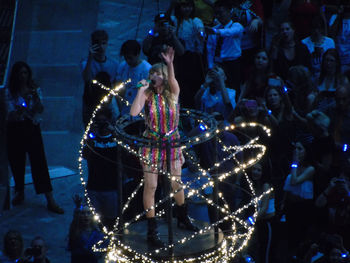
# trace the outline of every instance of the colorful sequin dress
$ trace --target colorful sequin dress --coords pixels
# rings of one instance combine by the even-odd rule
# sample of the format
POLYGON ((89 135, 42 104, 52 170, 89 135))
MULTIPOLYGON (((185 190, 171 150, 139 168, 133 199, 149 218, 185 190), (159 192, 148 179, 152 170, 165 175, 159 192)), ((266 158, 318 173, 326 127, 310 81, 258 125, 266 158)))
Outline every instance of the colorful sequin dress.
MULTIPOLYGON (((181 139, 178 131, 179 113, 179 105, 177 104, 168 103, 164 95, 152 92, 146 102, 145 107, 145 118, 147 127, 144 133, 144 137, 157 141, 161 139, 164 141, 181 139)), ((150 160, 151 164, 155 164, 159 165, 158 168, 166 170, 166 148, 162 149, 155 147, 142 147, 141 150, 142 155, 146 160, 150 160)), ((182 166, 184 159, 181 150, 178 146, 177 148, 171 148, 171 168, 174 169, 182 166)))

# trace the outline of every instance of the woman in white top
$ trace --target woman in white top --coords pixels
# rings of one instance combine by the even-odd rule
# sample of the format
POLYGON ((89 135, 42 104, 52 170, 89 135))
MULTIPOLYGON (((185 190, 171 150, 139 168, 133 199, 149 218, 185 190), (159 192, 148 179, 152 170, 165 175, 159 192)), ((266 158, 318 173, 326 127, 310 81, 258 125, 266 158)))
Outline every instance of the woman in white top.
MULTIPOLYGON (((275 262, 275 257, 273 251, 275 251, 272 246, 272 240, 275 235, 274 231, 275 205, 275 198, 273 192, 268 194, 261 198, 258 204, 258 210, 256 226, 257 232, 258 250, 255 250, 254 244, 252 248, 255 251, 249 251, 250 255, 251 255, 257 259, 260 258, 256 261, 262 263, 275 262)), ((269 182, 266 177, 266 171, 264 171, 263 167, 260 163, 256 163, 251 169, 249 175, 253 183, 255 191, 258 196, 269 190, 272 186, 269 182)))
POLYGON ((309 153, 309 149, 305 143, 297 142, 295 145, 295 149, 290 173, 287 177, 285 182, 284 189, 285 193, 284 204, 288 229, 288 247, 293 254, 299 243, 305 239, 307 231, 311 224, 311 217, 313 209, 313 179, 315 172, 315 168, 310 163, 311 154, 309 153))

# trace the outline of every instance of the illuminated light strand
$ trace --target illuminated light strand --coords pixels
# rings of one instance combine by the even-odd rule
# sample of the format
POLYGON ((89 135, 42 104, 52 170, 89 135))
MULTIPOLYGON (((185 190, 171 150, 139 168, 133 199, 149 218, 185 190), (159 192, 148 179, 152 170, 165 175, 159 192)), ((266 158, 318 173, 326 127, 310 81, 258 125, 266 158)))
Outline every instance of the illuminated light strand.
MULTIPOLYGON (((121 260, 118 262, 125 262, 130 259, 127 255, 123 255, 121 248, 134 253, 132 259, 137 260, 142 260, 142 262, 158 262, 141 255, 129 247, 124 245, 118 240, 117 240, 112 236, 113 232, 108 232, 108 237, 104 237, 105 240, 109 238, 116 243, 110 242, 107 248, 102 250, 108 251, 108 255, 112 258, 106 258, 106 262, 109 262, 109 260, 121 260), (119 248, 116 248, 118 244, 119 248)), ((217 259, 217 256, 222 256, 222 260, 227 260, 236 254, 238 250, 235 250, 233 246, 227 247, 227 242, 228 241, 224 240, 221 247, 216 251, 202 255, 196 258, 184 259, 186 260, 182 262, 190 262, 198 260, 202 262, 212 262, 213 259, 217 259)), ((244 241, 242 247, 246 245, 253 230, 253 226, 246 225, 249 231, 248 233, 244 234, 240 234, 237 236, 229 236, 225 238, 232 240, 236 240, 240 237, 248 237, 244 241)), ((95 208, 90 209, 95 219, 100 222, 99 216, 95 212, 95 208)), ((242 164, 239 170, 243 170, 250 165, 254 163, 251 161, 246 164, 242 164)), ((254 127, 259 125, 253 123, 253 124, 247 123, 249 124, 241 124, 237 126, 245 128, 243 127, 249 126, 254 127)), ((271 131, 263 125, 260 125, 267 133, 271 131)), ((236 127, 233 124, 224 130, 234 129, 236 127)), ((81 173, 81 177, 83 171, 81 163, 79 163, 79 169, 81 173)), ((202 169, 202 175, 210 174, 206 170, 202 169)), ((197 137, 193 140, 197 142, 201 140, 201 137, 197 137)), ((255 205, 258 200, 258 198, 254 198, 252 201, 255 205)), ((243 207, 234 212, 234 214, 239 213, 244 207, 243 207)), ((101 104, 109 100, 108 98, 104 98, 101 104)), ((207 199, 208 204, 212 205, 212 200, 207 199)), ((88 139, 87 138, 87 131, 84 135, 84 140, 88 139)), ((198 189, 191 194, 199 194, 198 189)), ((84 180, 82 177, 82 185, 86 186, 84 180)), ((80 153, 79 162, 83 161, 82 160, 80 151, 80 153)), ((91 125, 94 117, 94 113, 93 117, 89 123, 91 125)), ((215 130, 216 134, 220 133, 220 130, 215 130)), ((110 94, 115 95, 117 92, 110 92, 110 94)), ((232 229, 235 230, 235 224, 233 223, 232 229)), ((100 109, 100 107, 96 107, 96 111, 100 109)), ((206 132, 205 137, 210 136, 206 132)), ((89 199, 88 201, 89 207, 91 206, 89 199)), ((104 227, 103 230, 106 233, 107 230, 104 227)), ((227 217, 224 217, 223 220, 227 220, 227 217)), ((181 148, 186 149, 186 145, 181 148)), ((170 176, 167 172, 166 174, 168 177, 170 176)), ((221 211, 225 211, 224 207, 221 211)), ((158 171, 163 173, 165 171, 158 171)), ((86 130, 89 131, 90 127, 86 130)), ((238 220, 238 221, 242 222, 242 220, 238 220)), ((229 173, 226 174, 228 177, 229 173)), ((130 200, 133 198, 132 196, 130 200)), ((250 207, 246 205, 246 207, 250 207)), ((101 242, 97 244, 101 244, 101 242)))

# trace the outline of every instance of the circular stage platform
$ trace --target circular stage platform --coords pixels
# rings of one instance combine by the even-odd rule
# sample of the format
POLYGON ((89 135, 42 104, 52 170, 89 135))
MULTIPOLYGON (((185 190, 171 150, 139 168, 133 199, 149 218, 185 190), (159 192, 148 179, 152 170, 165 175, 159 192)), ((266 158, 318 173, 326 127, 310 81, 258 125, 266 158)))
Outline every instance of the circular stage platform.
MULTIPOLYGON (((197 257, 203 254, 212 252, 218 248, 223 240, 223 233, 219 228, 219 233, 215 239, 214 229, 210 229, 206 233, 198 234, 192 239, 189 240, 184 243, 176 243, 185 237, 190 237, 194 232, 177 227, 177 219, 173 218, 173 241, 174 245, 173 252, 171 256, 168 250, 162 250, 158 253, 154 252, 156 248, 148 246, 146 238, 147 232, 147 221, 143 220, 132 224, 126 229, 124 230, 123 239, 123 244, 130 247, 137 252, 143 255, 150 253, 153 253, 148 257, 158 260, 179 260, 190 257, 197 257)), ((168 226, 165 220, 161 218, 157 219, 158 229, 160 239, 166 244, 168 244, 168 226)), ((199 221, 193 221, 201 229, 208 226, 208 223, 199 221)))

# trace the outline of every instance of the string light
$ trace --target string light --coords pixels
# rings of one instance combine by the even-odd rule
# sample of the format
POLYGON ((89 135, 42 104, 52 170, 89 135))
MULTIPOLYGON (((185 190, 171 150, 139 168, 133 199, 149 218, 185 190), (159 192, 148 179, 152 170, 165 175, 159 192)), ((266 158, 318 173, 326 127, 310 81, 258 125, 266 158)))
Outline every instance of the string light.
MULTIPOLYGON (((230 124, 220 129, 215 127, 211 127, 203 120, 198 120, 200 124, 199 128, 203 133, 187 140, 186 144, 181 146, 185 155, 189 158, 196 168, 199 175, 194 179, 184 184, 179 178, 160 168, 157 164, 153 164, 127 143, 121 140, 114 139, 116 143, 138 158, 157 172, 166 176, 172 181, 177 182, 180 186, 177 190, 172 192, 150 208, 137 215, 129 221, 120 226, 120 215, 117 219, 111 232, 104 225, 102 228, 104 235, 102 239, 92 246, 93 251, 98 252, 107 252, 105 262, 160 262, 153 258, 154 255, 173 248, 178 244, 183 244, 199 235, 207 233, 225 221, 231 222, 230 233, 225 233, 223 241, 219 244, 217 248, 210 252, 206 252, 198 256, 185 258, 180 262, 218 262, 227 262, 238 254, 248 243, 253 232, 258 212, 258 202, 265 196, 273 191, 272 187, 257 197, 254 189, 253 184, 245 170, 261 160, 266 151, 266 147, 262 144, 258 144, 259 137, 254 138, 244 145, 234 146, 226 146, 220 139, 218 135, 225 131, 231 131, 237 128, 258 127, 262 129, 267 136, 271 136, 271 130, 267 127, 258 123, 242 123, 235 125, 230 124), (196 196, 205 201, 208 206, 212 206, 223 214, 222 219, 202 228, 198 231, 178 240, 173 244, 151 251, 144 255, 126 245, 117 238, 119 232, 140 219, 148 212, 154 209, 184 189, 189 189, 188 196, 196 196), (240 207, 235 211, 230 211, 229 207, 221 192, 217 195, 223 203, 222 207, 212 201, 214 200, 202 195, 203 190, 214 186, 213 176, 217 176, 219 182, 223 182, 227 177, 243 172, 245 179, 248 183, 249 188, 252 198, 250 202, 240 207), (186 149, 193 144, 199 143, 214 137, 212 136, 216 135, 222 150, 227 153, 226 157, 221 160, 208 169, 203 169, 200 165, 186 149), (254 158, 242 163, 237 160, 236 155, 247 150, 257 150, 258 152, 254 158), (212 172, 219 168, 225 161, 233 160, 236 165, 232 170, 224 173, 214 174, 212 172), (189 185, 205 176, 207 182, 197 189, 192 189, 189 185), (254 214, 243 220, 243 212, 250 207, 254 207, 254 214)), ((79 152, 78 163, 81 182, 84 187, 86 185, 82 163, 83 159, 82 154, 85 143, 88 138, 94 138, 90 130, 97 113, 101 108, 103 104, 108 102, 112 96, 116 96, 124 103, 128 106, 130 103, 122 98, 118 93, 130 80, 118 85, 113 88, 108 88, 94 79, 93 84, 98 85, 99 87, 108 91, 107 95, 101 99, 99 104, 93 112, 90 120, 83 135, 79 152)), ((92 205, 85 187, 84 194, 91 213, 94 220, 98 223, 102 225, 101 218, 92 205)), ((129 196, 122 209, 122 214, 127 210, 131 202, 144 184, 143 178, 130 196, 129 196)), ((156 214, 159 216, 165 214, 164 209, 156 214)), ((188 110, 184 113, 191 117, 191 111, 188 110)), ((179 262, 181 261, 170 261, 162 259, 161 262, 179 262)), ((138 140, 133 140, 134 145, 138 143, 138 140)), ((141 118, 144 116, 140 114, 141 118)))

